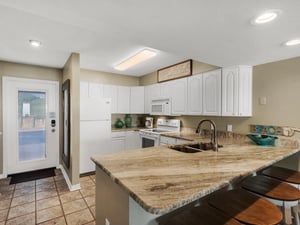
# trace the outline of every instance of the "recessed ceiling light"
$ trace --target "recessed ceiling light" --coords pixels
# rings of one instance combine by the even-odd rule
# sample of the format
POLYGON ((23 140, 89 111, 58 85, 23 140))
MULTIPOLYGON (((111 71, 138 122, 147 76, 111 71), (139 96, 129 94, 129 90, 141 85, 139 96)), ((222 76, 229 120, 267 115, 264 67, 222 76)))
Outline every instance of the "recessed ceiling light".
POLYGON ((29 40, 30 45, 34 47, 40 47, 41 46, 41 42, 36 40, 29 40))
POLYGON ((153 57, 157 55, 157 52, 153 50, 147 49, 143 49, 145 50, 142 50, 136 54, 128 58, 113 68, 120 71, 123 71, 140 63, 153 57))
POLYGON ((255 18, 251 21, 252 24, 257 25, 267 23, 272 21, 277 18, 281 11, 276 9, 277 10, 269 10, 264 12, 255 18))
POLYGON ((294 40, 290 40, 286 42, 285 43, 286 46, 292 46, 300 44, 300 39, 292 39, 294 40))

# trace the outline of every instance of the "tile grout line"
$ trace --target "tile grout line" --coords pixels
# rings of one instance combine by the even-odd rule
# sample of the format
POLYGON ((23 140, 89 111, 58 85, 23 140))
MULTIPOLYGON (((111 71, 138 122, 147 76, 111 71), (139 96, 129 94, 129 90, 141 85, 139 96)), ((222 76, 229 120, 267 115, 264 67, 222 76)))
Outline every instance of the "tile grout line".
POLYGON ((16 184, 14 184, 14 186, 12 194, 10 201, 9 207, 8 210, 5 221, 4 220, 5 224, 6 224, 8 220, 8 218, 10 211, 12 202, 16 188, 16 184))
MULTIPOLYGON (((60 196, 57 185, 56 181, 54 178, 55 188, 57 193, 58 199, 60 203, 60 207, 61 207, 63 213, 63 217, 66 224, 67 224, 67 222, 65 214, 62 203, 60 197, 60 196)), ((56 171, 55 174, 56 176, 56 171)))

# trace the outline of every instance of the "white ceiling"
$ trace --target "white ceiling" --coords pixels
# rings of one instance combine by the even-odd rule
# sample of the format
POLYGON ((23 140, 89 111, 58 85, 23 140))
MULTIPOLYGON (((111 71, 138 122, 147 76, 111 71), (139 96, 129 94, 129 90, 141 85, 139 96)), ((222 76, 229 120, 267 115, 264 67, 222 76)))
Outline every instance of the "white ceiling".
POLYGON ((75 51, 81 54, 81 68, 139 76, 187 59, 192 59, 214 65, 223 66, 242 64, 255 65, 300 56, 300 46, 286 47, 281 43, 293 38, 300 38, 300 0, 228 0, 224 1, 216 0, 153 0, 149 1, 137 0, 6 0, 0 0, 0 60, 62 68, 70 54, 75 51), (159 49, 159 55, 131 69, 121 72, 114 70, 113 66, 135 52, 144 47, 159 49), (280 9, 282 12, 277 20, 261 26, 254 26, 250 24, 250 20, 259 13, 269 9, 280 9), (40 49, 35 49, 28 45, 28 39, 39 39, 43 44, 40 49))

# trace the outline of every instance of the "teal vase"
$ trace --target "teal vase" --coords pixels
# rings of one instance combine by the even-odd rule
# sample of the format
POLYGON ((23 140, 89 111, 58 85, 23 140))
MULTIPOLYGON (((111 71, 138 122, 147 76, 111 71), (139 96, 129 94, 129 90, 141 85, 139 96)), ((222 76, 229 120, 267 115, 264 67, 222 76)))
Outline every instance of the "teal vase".
POLYGON ((118 118, 115 123, 115 127, 118 128, 122 128, 124 125, 123 121, 119 118, 118 118))
POLYGON ((126 128, 130 128, 132 123, 132 119, 130 115, 131 114, 126 114, 125 117, 125 126, 126 128))

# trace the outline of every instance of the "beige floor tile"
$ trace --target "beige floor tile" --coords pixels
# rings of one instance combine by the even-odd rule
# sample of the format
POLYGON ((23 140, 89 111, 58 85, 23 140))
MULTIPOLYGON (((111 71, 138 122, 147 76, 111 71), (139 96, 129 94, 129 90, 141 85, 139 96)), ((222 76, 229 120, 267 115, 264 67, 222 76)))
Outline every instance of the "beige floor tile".
POLYGON ((38 224, 41 225, 66 225, 66 222, 64 217, 58 217, 60 218, 56 218, 52 220, 51 220, 41 223, 38 224))
POLYGON ((52 177, 47 177, 49 178, 45 178, 36 180, 36 185, 45 184, 46 183, 50 183, 54 182, 54 178, 52 177))
POLYGON ((0 188, 0 192, 2 192, 13 191, 15 188, 15 184, 13 185, 1 185, 0 188))
POLYGON ((16 187, 14 188, 18 189, 22 189, 28 187, 34 187, 35 185, 35 180, 33 181, 24 182, 16 184, 16 187))
POLYGON ((29 203, 25 204, 10 208, 8 216, 8 220, 9 219, 16 217, 17 217, 31 213, 35 211, 35 202, 31 202, 33 203, 29 203))
POLYGON ((91 211, 94 218, 96 219, 96 208, 97 207, 94 206, 90 207, 90 211, 91 211))
POLYGON ((88 206, 91 207, 89 206, 94 206, 95 204, 95 195, 92 195, 84 197, 85 201, 86 201, 88 206))
POLYGON ((91 187, 84 187, 80 189, 81 194, 85 197, 91 195, 95 195, 95 186, 91 187))
POLYGON ((59 181, 55 181, 57 187, 68 187, 68 186, 65 180, 57 180, 59 181))
POLYGON ((85 224, 89 222, 92 222, 94 219, 92 215, 89 210, 90 209, 86 209, 84 210, 70 214, 66 216, 67 224, 70 225, 80 225, 85 224))
POLYGON ((86 188, 95 186, 95 183, 90 179, 91 180, 81 181, 80 184, 81 188, 86 188))
POLYGON ((37 223, 41 223, 58 217, 63 216, 63 212, 60 205, 59 206, 51 207, 53 208, 48 208, 43 210, 37 211, 37 223))
POLYGON ((34 194, 35 192, 35 186, 31 187, 27 187, 20 189, 16 189, 14 193, 14 197, 16 197, 24 195, 34 194))
POLYGON ((53 182, 45 183, 41 184, 36 186, 36 192, 45 191, 49 190, 50 189, 55 189, 56 187, 54 181, 53 182))
POLYGON ((87 208, 87 205, 83 199, 77 199, 79 200, 70 201, 72 202, 67 202, 62 204, 63 208, 65 214, 69 214, 83 209, 87 208))
POLYGON ((14 197, 12 200, 11 207, 18 206, 16 205, 21 205, 27 203, 34 202, 35 200, 35 194, 29 194, 31 195, 26 195, 18 197, 14 197))
POLYGON ((8 178, 0 179, 0 185, 9 185, 11 179, 9 176, 8 178))
POLYGON ((43 199, 57 196, 57 192, 56 189, 50 189, 46 191, 37 192, 36 195, 36 199, 39 200, 43 199))
POLYGON ((0 210, 0 222, 5 221, 7 217, 8 211, 8 209, 2 209, 4 210, 0 210))
POLYGON ((83 198, 82 197, 82 196, 79 191, 72 191, 74 192, 70 192, 66 194, 60 195, 61 202, 63 203, 76 200, 79 199, 83 198))
POLYGON ((93 221, 91 222, 90 222, 84 225, 96 225, 96 223, 97 222, 93 221))
POLYGON ((0 192, 0 199, 2 200, 7 199, 11 199, 13 195, 14 191, 9 191, 5 192, 0 192))
POLYGON ((22 216, 17 217, 13 219, 7 221, 6 224, 7 225, 33 225, 37 224, 35 222, 35 213, 30 213, 32 214, 29 214, 22 216))
POLYGON ((65 180, 63 175, 59 175, 54 177, 55 182, 60 181, 64 181, 65 180))
POLYGON ((60 202, 58 197, 56 196, 57 197, 52 197, 45 199, 40 200, 36 202, 36 206, 37 210, 40 210, 48 208, 55 206, 60 205, 60 202))
POLYGON ((84 181, 88 181, 91 180, 90 176, 83 176, 85 177, 80 177, 80 183, 84 181))
POLYGON ((5 209, 10 207, 11 199, 4 199, 6 200, 1 200, 0 203, 0 210, 5 209))
POLYGON ((0 225, 5 225, 5 224, 4 220, 3 222, 0 222, 0 225))

